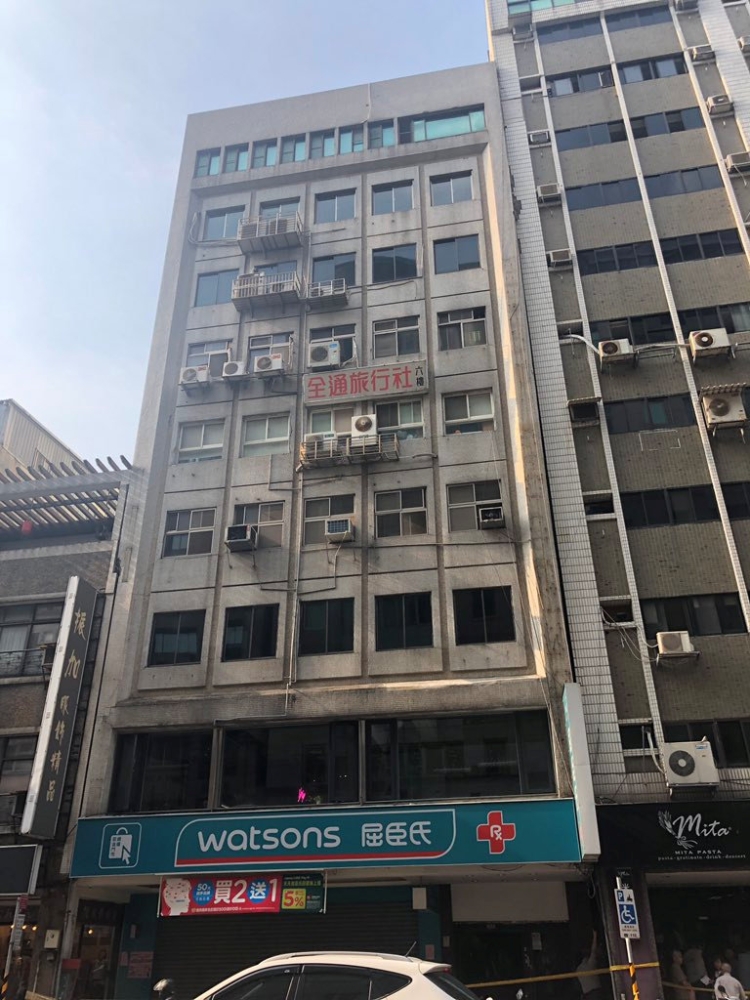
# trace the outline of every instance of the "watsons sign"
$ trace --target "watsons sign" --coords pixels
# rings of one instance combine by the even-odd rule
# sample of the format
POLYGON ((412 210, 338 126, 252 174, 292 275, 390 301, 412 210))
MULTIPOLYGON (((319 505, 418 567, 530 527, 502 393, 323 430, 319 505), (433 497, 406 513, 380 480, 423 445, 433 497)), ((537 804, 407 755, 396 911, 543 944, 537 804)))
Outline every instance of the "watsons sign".
POLYGON ((449 864, 508 864, 581 861, 573 800, 564 800, 491 802, 429 807, 328 809, 324 808, 294 809, 272 813, 173 814, 82 819, 78 823, 71 877, 111 875, 271 871, 308 871, 328 868, 449 864))

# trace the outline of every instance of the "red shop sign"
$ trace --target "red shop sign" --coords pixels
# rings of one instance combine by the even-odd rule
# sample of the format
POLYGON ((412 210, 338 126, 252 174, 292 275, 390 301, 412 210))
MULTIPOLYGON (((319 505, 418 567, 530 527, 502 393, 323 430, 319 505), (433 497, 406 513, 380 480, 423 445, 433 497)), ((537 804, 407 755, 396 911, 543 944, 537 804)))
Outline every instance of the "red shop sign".
POLYGON ((160 895, 160 916, 167 917, 197 915, 242 913, 268 913, 281 911, 283 876, 261 874, 239 877, 170 877, 162 879, 160 895))

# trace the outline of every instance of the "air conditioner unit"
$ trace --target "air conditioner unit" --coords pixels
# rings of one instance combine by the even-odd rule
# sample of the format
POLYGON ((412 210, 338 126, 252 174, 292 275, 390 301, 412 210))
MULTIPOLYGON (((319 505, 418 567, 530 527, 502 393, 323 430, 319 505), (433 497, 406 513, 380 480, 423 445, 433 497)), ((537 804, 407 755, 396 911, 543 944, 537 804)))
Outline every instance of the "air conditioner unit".
POLYGON ((308 367, 313 368, 335 368, 340 366, 341 362, 341 352, 339 342, 335 341, 329 342, 314 342, 309 345, 308 350, 308 367))
POLYGON ((307 445, 323 441, 337 440, 338 434, 334 431, 330 432, 316 432, 306 433, 304 437, 304 443, 307 445))
POLYGON ((549 269, 563 269, 572 267, 573 261, 573 256, 570 249, 566 248, 547 252, 547 261, 549 269))
POLYGON ((549 204, 560 203, 562 200, 562 189, 560 185, 556 183, 541 184, 537 188, 537 199, 539 204, 549 204))
POLYGON ((181 370, 179 383, 183 388, 188 389, 195 387, 205 387, 209 384, 210 380, 209 370, 207 365, 203 365, 192 367, 183 367, 181 370))
POLYGON ((479 508, 479 525, 480 529, 499 529, 504 527, 505 523, 504 511, 502 504, 495 504, 495 505, 479 508))
POLYGON ((740 392, 728 392, 705 394, 701 399, 707 426, 712 429, 719 426, 734 427, 744 426, 747 420, 740 392))
POLYGON ((351 431, 352 438, 377 435, 377 419, 376 414, 364 414, 359 416, 352 418, 351 431))
POLYGON ((268 355, 261 355, 254 358, 253 363, 253 374, 262 376, 275 374, 284 370, 284 357, 280 354, 272 354, 268 355))
POLYGON ((599 359, 602 365, 622 362, 624 361, 633 362, 635 354, 632 344, 627 339, 617 339, 615 340, 605 340, 600 342, 598 346, 599 359))
POLYGON ((743 53, 750 53, 750 36, 746 35, 747 36, 742 36, 738 39, 738 43, 740 48, 743 53))
POLYGON ((536 130, 528 133, 528 141, 531 146, 540 146, 549 145, 551 141, 550 136, 550 132, 547 130, 536 130))
POLYGON ((729 171, 734 170, 738 172, 744 172, 750 170, 750 152, 746 151, 742 151, 728 154, 725 159, 726 166, 729 171))
POLYGON ((228 550, 232 552, 251 551, 257 549, 258 531, 258 526, 254 524, 229 525, 226 530, 225 543, 228 550))
POLYGON ((690 657, 695 656, 695 651, 691 641, 690 634, 685 631, 671 631, 667 632, 657 632, 656 636, 658 656, 660 659, 665 658, 690 657))
POLYGON ((728 334, 725 328, 709 329, 689 332, 689 346, 693 361, 702 356, 726 355, 731 353, 732 347, 728 334))
POLYGON ((698 0, 674 0, 674 7, 677 12, 684 12, 696 10, 698 7, 698 0))
POLYGON ((725 94, 719 94, 706 97, 706 102, 708 110, 710 116, 715 117, 719 117, 729 115, 733 113, 733 103, 729 96, 725 94))
POLYGON ((351 518, 334 518, 325 520, 325 537, 328 541, 340 543, 353 540, 355 531, 353 522, 351 518))
POLYGON ((715 55, 712 46, 708 44, 702 44, 690 48, 690 55, 693 62, 706 62, 715 60, 715 55))
POLYGON ((222 374, 222 378, 227 379, 238 379, 245 378, 247 375, 245 364, 239 361, 230 361, 223 364, 222 374))
POLYGON ((673 787, 700 786, 716 788, 719 784, 719 777, 710 741, 699 741, 668 743, 663 744, 663 762, 668 786, 673 787))

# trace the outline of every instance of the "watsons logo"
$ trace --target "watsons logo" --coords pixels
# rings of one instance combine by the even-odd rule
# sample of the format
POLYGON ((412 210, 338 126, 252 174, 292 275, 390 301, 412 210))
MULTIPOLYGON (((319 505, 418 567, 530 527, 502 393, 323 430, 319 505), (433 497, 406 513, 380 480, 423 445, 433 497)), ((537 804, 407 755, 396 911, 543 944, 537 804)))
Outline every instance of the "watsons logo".
POLYGON ((198 847, 203 854, 245 853, 249 851, 274 851, 280 848, 291 851, 300 848, 305 851, 311 850, 336 849, 341 845, 340 827, 336 826, 319 827, 311 826, 301 829, 294 827, 279 828, 271 827, 264 829, 251 825, 248 829, 238 828, 207 833, 199 829, 197 833, 198 847))
POLYGON ((659 826, 674 837, 678 847, 687 851, 691 851, 699 847, 701 839, 726 837, 732 833, 732 829, 721 824, 718 820, 704 821, 701 812, 673 817, 669 811, 659 811, 658 816, 659 826))

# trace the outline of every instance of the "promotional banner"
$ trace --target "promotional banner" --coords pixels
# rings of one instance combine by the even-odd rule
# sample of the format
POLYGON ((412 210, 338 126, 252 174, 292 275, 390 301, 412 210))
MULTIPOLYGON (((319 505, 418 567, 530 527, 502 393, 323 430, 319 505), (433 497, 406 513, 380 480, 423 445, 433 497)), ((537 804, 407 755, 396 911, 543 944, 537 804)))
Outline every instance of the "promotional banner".
POLYGON ((579 862, 581 858, 574 802, 570 799, 491 802, 438 806, 291 809, 281 812, 236 812, 110 817, 78 820, 71 877, 111 875, 270 871, 289 871, 446 864, 501 864, 579 862))
POLYGON ((219 878, 207 876, 171 877, 162 878, 160 896, 160 916, 165 917, 246 913, 278 913, 284 911, 307 912, 319 912, 323 909, 324 883, 322 875, 293 876, 257 874, 219 878))

